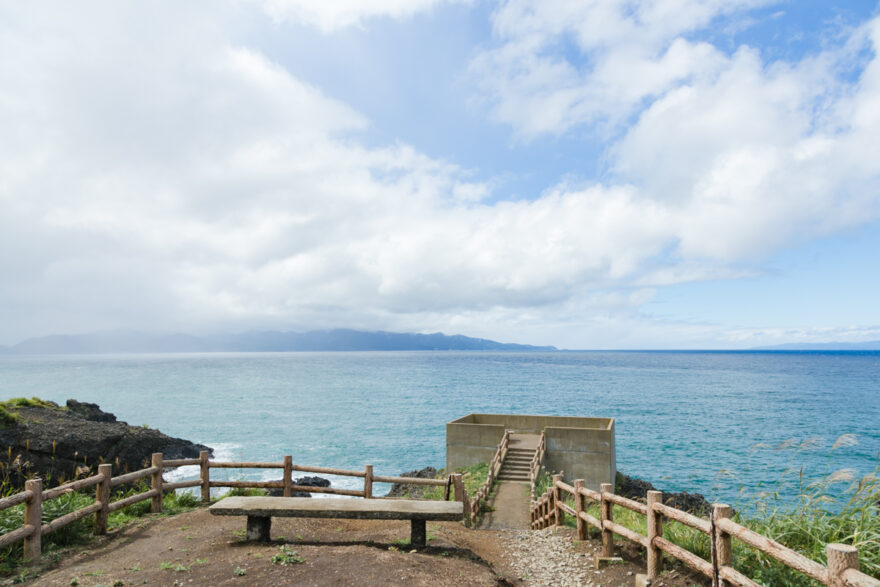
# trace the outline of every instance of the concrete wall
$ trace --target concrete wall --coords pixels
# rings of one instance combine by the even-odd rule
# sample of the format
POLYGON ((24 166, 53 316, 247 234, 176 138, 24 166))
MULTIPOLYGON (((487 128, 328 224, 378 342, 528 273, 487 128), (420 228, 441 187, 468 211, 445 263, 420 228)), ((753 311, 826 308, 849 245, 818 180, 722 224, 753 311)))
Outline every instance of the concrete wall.
POLYGON ((505 427, 501 425, 462 423, 455 421, 446 424, 446 470, 451 471, 478 463, 491 461, 497 447, 504 433, 505 427))
POLYGON ((601 483, 613 483, 616 473, 616 453, 613 419, 608 429, 595 429, 552 427, 545 428, 545 437, 546 445, 544 465, 549 472, 563 472, 564 479, 569 482, 575 479, 584 479, 588 488, 598 490, 601 483))
POLYGON ((616 458, 614 420, 610 418, 589 418, 496 414, 470 414, 446 424, 447 470, 450 471, 477 463, 490 461, 505 429, 515 432, 539 434, 544 430, 546 443, 544 466, 548 471, 555 472, 561 471, 568 482, 582 477, 589 488, 598 490, 599 483, 613 483, 616 472, 616 458))

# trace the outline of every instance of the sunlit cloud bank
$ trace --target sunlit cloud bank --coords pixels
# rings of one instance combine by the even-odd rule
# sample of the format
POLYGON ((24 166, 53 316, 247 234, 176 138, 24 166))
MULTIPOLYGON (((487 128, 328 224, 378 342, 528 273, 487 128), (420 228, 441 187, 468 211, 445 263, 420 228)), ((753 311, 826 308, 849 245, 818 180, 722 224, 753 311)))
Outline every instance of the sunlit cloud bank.
MULTIPOLYGON (((567 11, 568 3, 507 3, 493 12, 494 39, 464 65, 478 109, 510 128, 518 141, 582 131, 606 137, 609 173, 604 180, 561 181, 528 199, 510 200, 466 161, 430 157, 404 142, 371 147, 361 138, 372 122, 344 101, 297 77, 236 34, 232 13, 217 5, 167 4, 160 9, 110 3, 90 11, 62 3, 43 10, 24 3, 0 10, 0 271, 0 303, 5 343, 28 335, 124 326, 178 329, 347 327, 446 331, 565 346, 623 346, 661 340, 672 330, 683 345, 710 340, 733 344, 738 335, 707 326, 659 323, 641 312, 658 287, 695 280, 732 278, 753 271, 742 267, 775 251, 876 219, 880 210, 880 162, 874 145, 880 133, 880 19, 867 22, 838 44, 793 63, 766 62, 758 49, 742 46, 731 53, 690 37, 721 15, 736 14, 758 3, 642 3, 624 15, 622 6, 607 1, 567 11)), ((441 2, 308 3, 270 0, 252 5, 268 21, 313 26, 329 34, 367 25, 373 17, 400 19, 437 8, 441 2)))

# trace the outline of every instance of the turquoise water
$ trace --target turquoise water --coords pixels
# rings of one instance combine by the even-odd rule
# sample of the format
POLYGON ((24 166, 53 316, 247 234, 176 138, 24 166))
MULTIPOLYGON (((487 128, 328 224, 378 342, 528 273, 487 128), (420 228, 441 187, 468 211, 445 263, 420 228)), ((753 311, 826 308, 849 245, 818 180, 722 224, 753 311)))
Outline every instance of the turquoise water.
MULTIPOLYGON (((785 467, 806 465, 808 475, 848 467, 863 475, 877 467, 880 448, 880 352, 616 352, 498 353, 476 352, 369 352, 361 353, 303 353, 0 357, 0 397, 37 396, 63 403, 68 397, 96 403, 131 424, 147 424, 163 432, 214 446, 220 459, 277 460, 290 453, 296 463, 359 469, 371 462, 378 474, 395 474, 429 465, 444 466, 446 422, 472 412, 503 412, 615 417, 618 471, 646 479, 663 489, 698 491, 713 497, 735 501, 738 489, 777 480, 785 467), (773 448, 787 440, 818 440, 818 447, 802 450, 773 448), (841 434, 855 434, 859 444, 830 451, 831 445, 841 434)), ((271 472, 247 471, 233 476, 272 477, 271 472)), ((339 479, 339 486, 357 486, 355 479, 339 479)))

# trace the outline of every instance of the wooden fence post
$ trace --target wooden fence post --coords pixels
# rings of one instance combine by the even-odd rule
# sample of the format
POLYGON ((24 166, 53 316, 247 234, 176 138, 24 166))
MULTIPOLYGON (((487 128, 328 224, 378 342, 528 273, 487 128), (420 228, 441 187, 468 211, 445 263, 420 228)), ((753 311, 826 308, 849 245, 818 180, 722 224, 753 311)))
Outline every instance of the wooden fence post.
POLYGON ((656 579, 662 571, 662 551, 654 545, 653 540, 656 537, 663 537, 662 522, 662 515, 654 511, 653 506, 656 502, 662 504, 663 495, 662 491, 650 490, 647 493, 647 537, 648 541, 647 554, 647 575, 648 579, 656 579))
MULTIPOLYGON (((717 503, 712 505, 712 524, 715 534, 712 538, 712 545, 715 550, 714 562, 718 569, 724 566, 728 566, 732 565, 732 537, 717 527, 717 521, 721 519, 730 518, 732 514, 732 509, 729 505, 717 503)), ((718 583, 719 587, 731 587, 729 582, 719 578, 718 583)))
POLYGON ((293 470, 292 455, 285 455, 283 458, 283 477, 282 482, 283 486, 282 493, 283 497, 290 497, 292 492, 291 485, 292 487, 292 474, 293 470))
POLYGON ((858 570, 859 566, 858 561, 858 551, 854 546, 837 543, 831 543, 826 546, 826 550, 828 563, 828 573, 829 585, 832 587, 845 587, 847 583, 844 577, 844 573, 849 569, 854 569, 858 570))
POLYGON ((613 532, 605 527, 604 521, 613 521, 613 503, 605 498, 605 493, 613 493, 613 485, 609 483, 604 483, 600 485, 601 501, 602 539, 602 557, 607 558, 613 557, 613 532))
POLYGON ((373 475, 373 466, 374 465, 370 464, 365 465, 364 490, 364 496, 366 499, 370 499, 374 496, 372 495, 373 475))
POLYGON ((558 482, 562 482, 563 477, 562 474, 556 474, 552 476, 553 490, 553 514, 554 522, 557 527, 563 526, 564 522, 564 512, 560 509, 561 497, 561 490, 557 485, 558 482))
POLYGON ((200 451, 200 457, 199 455, 200 465, 201 497, 202 502, 206 503, 210 502, 210 482, 209 451, 200 451))
POLYGON ((544 528, 550 527, 551 521, 551 516, 552 518, 554 503, 553 505, 552 499, 553 495, 551 487, 548 487, 545 493, 545 517, 544 528))
POLYGON ((98 467, 98 474, 104 477, 96 487, 96 503, 101 505, 101 509, 95 512, 94 529, 94 534, 99 535, 106 534, 109 512, 110 490, 112 475, 112 464, 100 464, 98 467))
POLYGON ((42 509, 42 480, 38 478, 25 481, 25 490, 33 492, 31 498, 26 501, 24 521, 24 525, 32 526, 34 530, 32 534, 24 539, 23 550, 23 557, 26 562, 35 562, 40 558, 41 552, 41 531, 42 523, 41 519, 42 509))
POLYGON ((537 523, 537 529, 543 529, 545 520, 544 518, 546 514, 546 493, 539 496, 538 501, 537 517, 536 521, 537 523))
POLYGON ((162 477, 163 473, 163 453, 152 453, 151 466, 156 467, 159 469, 151 475, 151 489, 159 492, 153 496, 151 502, 151 513, 162 513, 162 487, 163 481, 162 477))
POLYGON ((585 486, 585 479, 576 479, 573 484, 575 491, 575 507, 577 515, 576 523, 577 531, 577 538, 579 541, 583 541, 587 540, 587 524, 581 517, 581 513, 585 511, 585 496, 580 492, 585 486))
POLYGON ((455 497, 456 501, 461 501, 463 505, 463 517, 468 525, 470 522, 470 506, 463 482, 461 474, 455 473, 457 474, 453 474, 453 482, 455 497))

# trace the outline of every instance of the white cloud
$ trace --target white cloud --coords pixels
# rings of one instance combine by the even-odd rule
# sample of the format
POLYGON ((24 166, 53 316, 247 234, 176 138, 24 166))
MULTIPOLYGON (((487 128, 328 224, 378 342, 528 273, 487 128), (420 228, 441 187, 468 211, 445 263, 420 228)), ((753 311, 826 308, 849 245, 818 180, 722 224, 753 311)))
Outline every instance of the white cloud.
POLYGON ((317 28, 323 32, 330 33, 349 27, 361 27, 369 18, 386 17, 396 19, 403 19, 411 17, 418 13, 427 12, 442 4, 451 2, 462 3, 470 0, 258 0, 265 11, 278 21, 289 20, 317 28))
MULTIPOLYGON (((59 3, 50 18, 28 4, 6 9, 0 21, 0 55, 16 55, 0 63, 0 275, 0 311, 5 343, 32 334, 123 326, 190 329, 203 326, 300 328, 337 326, 458 331, 510 339, 583 347, 586 341, 663 340, 665 325, 638 314, 658 285, 741 274, 736 261, 878 216, 878 165, 871 146, 880 129, 880 64, 874 52, 859 80, 840 93, 832 71, 839 60, 853 58, 849 50, 792 66, 769 66, 747 47, 728 57, 708 46, 675 38, 709 21, 721 6, 659 3, 634 19, 621 17, 618 32, 591 20, 575 31, 580 45, 610 47, 638 32, 648 34, 636 58, 612 49, 590 69, 602 75, 602 91, 590 90, 588 103, 608 108, 602 116, 623 119, 637 101, 651 101, 612 152, 616 183, 553 186, 531 201, 491 200, 493 182, 472 181, 470 171, 401 143, 367 148, 359 138, 370 122, 351 107, 299 79, 255 49, 243 46, 207 17, 213 4, 190 8, 180 19, 149 17, 146 9, 113 4, 97 20, 94 13, 59 3), (643 68, 637 77, 620 75, 618 58, 643 68)), ((510 112, 525 107, 527 132, 561 131, 594 115, 584 100, 582 73, 553 58, 546 68, 525 66, 535 92, 510 112)), ((546 31, 528 20, 553 14, 542 7, 518 21, 509 12, 522 4, 508 3, 499 13, 495 26, 525 38, 569 34, 567 20, 555 14, 546 31)), ((706 340, 711 327, 681 325, 679 340, 706 340)), ((879 41, 876 20, 854 35, 854 46, 879 41)))
POLYGON ((545 133, 560 134, 578 125, 601 125, 612 129, 623 123, 649 101, 682 84, 716 75, 725 62, 724 55, 708 43, 688 40, 687 35, 707 26, 716 18, 770 2, 766 0, 713 1, 677 0, 592 0, 583 2, 510 0, 502 3, 493 15, 493 29, 499 45, 478 54, 471 63, 470 73, 481 92, 480 101, 485 102, 494 120, 511 125, 522 139, 528 140, 545 133))
POLYGON ((879 18, 854 31, 844 48, 829 49, 795 63, 765 63, 757 49, 742 47, 729 56, 706 43, 687 39, 718 18, 765 2, 711 2, 667 1, 579 3, 531 3, 512 0, 501 5, 492 18, 498 44, 476 55, 470 71, 492 117, 509 125, 525 141, 545 133, 560 134, 584 126, 604 136, 620 136, 607 150, 612 182, 630 186, 638 204, 661 209, 672 224, 667 235, 678 243, 674 253, 685 262, 702 259, 726 262, 760 258, 776 250, 875 219, 880 211, 880 164, 872 154, 871 137, 877 136, 880 98, 877 51, 879 18), (839 73, 860 69, 867 48, 871 57, 855 84, 839 73), (563 49, 567 39, 574 48, 563 49))

